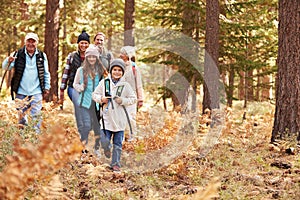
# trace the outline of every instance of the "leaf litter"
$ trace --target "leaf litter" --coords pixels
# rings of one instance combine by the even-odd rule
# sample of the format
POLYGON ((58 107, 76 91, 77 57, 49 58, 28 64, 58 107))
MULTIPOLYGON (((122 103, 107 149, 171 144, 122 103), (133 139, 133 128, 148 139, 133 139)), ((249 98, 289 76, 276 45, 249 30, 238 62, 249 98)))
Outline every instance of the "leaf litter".
MULTIPOLYGON (((222 130, 222 135, 218 134, 218 129, 213 133, 210 119, 207 115, 199 115, 183 116, 179 113, 156 110, 139 112, 138 117, 139 133, 134 141, 124 141, 124 152, 122 156, 124 161, 121 173, 114 173, 109 168, 109 159, 98 159, 90 150, 84 158, 80 152, 83 148, 74 124, 74 118, 71 105, 62 111, 54 104, 46 104, 42 135, 36 136, 29 131, 27 138, 22 137, 15 126, 16 118, 13 108, 9 103, 1 102, 1 151, 5 156, 5 164, 1 167, 0 190, 0 199, 130 199, 258 199, 297 199, 300 195, 300 174, 299 151, 296 147, 293 155, 285 152, 286 147, 292 147, 292 143, 277 147, 270 145, 269 140, 272 126, 273 106, 268 104, 270 110, 264 113, 253 113, 242 121, 243 111, 235 107, 226 109, 225 117, 226 123, 222 130), (13 148, 12 154, 3 150, 8 148, 8 142, 13 148), (14 132, 10 132, 10 143, 6 140, 9 127, 14 132), (186 123, 192 119, 196 117, 197 124, 186 123), (184 132, 189 127, 191 131, 184 132), (211 133, 213 137, 206 137, 211 133)), ((89 140, 93 140, 92 132, 89 140)))

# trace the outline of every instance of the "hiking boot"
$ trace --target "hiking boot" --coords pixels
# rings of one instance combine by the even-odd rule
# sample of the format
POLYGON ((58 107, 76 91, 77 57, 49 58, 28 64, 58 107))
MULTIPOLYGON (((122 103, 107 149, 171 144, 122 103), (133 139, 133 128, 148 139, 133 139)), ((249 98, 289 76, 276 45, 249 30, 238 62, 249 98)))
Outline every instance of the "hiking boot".
POLYGON ((130 138, 126 138, 128 139, 125 141, 130 142, 131 142, 135 140, 136 139, 132 136, 128 137, 130 138))
POLYGON ((104 154, 106 157, 106 158, 110 158, 111 156, 111 151, 110 150, 106 150, 105 149, 104 154))
POLYGON ((112 171, 116 172, 120 172, 120 167, 116 165, 112 167, 112 171))
POLYGON ((99 150, 95 149, 94 150, 94 154, 95 154, 97 158, 101 158, 101 154, 99 150))

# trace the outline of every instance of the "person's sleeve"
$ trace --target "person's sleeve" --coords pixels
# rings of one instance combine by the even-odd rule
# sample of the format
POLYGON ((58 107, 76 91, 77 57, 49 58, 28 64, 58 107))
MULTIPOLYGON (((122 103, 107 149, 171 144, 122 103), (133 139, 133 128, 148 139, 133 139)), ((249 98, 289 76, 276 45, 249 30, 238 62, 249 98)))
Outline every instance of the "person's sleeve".
POLYGON ((71 54, 69 54, 67 58, 66 64, 64 68, 62 77, 61 82, 60 90, 62 91, 66 89, 67 85, 67 84, 69 77, 71 67, 70 63, 71 65, 71 54))
POLYGON ((92 98, 95 102, 100 103, 101 103, 101 100, 103 96, 103 88, 104 80, 103 78, 95 89, 93 93, 92 94, 92 98))
MULTIPOLYGON (((10 70, 14 67, 15 61, 13 61, 10 65, 9 67, 8 64, 8 58, 10 57, 6 57, 2 64, 2 69, 6 70, 10 70)), ((14 52, 10 55, 15 57, 17 56, 17 52, 16 55, 14 56, 15 52, 14 52)))
POLYGON ((112 52, 109 52, 110 57, 110 61, 111 63, 114 59, 114 54, 113 56, 112 52))
POLYGON ((8 57, 6 58, 5 59, 2 64, 2 69, 6 70, 8 68, 7 64, 8 66, 8 57))
POLYGON ((84 90, 83 84, 80 83, 81 75, 81 69, 83 68, 78 68, 78 70, 76 72, 75 79, 74 77, 73 87, 76 91, 80 93, 81 92, 84 90))
POLYGON ((143 101, 144 99, 143 91, 143 87, 141 75, 140 69, 137 66, 136 69, 136 82, 137 98, 138 103, 139 101, 143 101))
POLYGON ((48 90, 51 88, 51 83, 50 85, 51 78, 49 70, 47 55, 44 53, 43 52, 44 56, 44 73, 45 85, 45 89, 48 90))

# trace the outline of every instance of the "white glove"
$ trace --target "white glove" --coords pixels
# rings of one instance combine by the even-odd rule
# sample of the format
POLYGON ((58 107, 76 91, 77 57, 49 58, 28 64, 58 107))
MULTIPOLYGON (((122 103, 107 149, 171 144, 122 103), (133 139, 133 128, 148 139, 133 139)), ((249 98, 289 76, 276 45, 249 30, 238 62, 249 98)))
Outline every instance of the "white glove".
POLYGON ((117 96, 115 97, 114 98, 115 102, 119 104, 122 104, 122 98, 117 96))

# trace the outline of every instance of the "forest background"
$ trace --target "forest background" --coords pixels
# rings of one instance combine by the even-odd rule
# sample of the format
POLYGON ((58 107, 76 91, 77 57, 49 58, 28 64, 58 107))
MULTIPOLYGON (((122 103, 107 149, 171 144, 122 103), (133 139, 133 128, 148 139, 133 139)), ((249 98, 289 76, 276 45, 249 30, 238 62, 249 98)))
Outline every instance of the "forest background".
MULTIPOLYGON (((40 36, 39 48, 45 51, 49 58, 52 83, 52 94, 57 96, 58 79, 65 63, 65 59, 68 53, 76 49, 76 39, 84 28, 91 36, 91 40, 97 32, 102 31, 107 35, 107 43, 108 49, 112 50, 115 56, 118 56, 120 46, 136 43, 138 62, 143 62, 153 63, 157 65, 162 64, 183 73, 189 82, 194 81, 193 85, 199 86, 203 81, 200 74, 195 77, 191 77, 193 73, 191 64, 187 63, 174 52, 169 52, 159 48, 156 43, 140 42, 143 37, 149 37, 151 29, 155 30, 162 27, 166 32, 177 31, 185 35, 199 44, 202 54, 205 47, 206 14, 206 6, 205 1, 138 1, 132 4, 133 1, 128 1, 126 10, 124 1, 57 1, 48 1, 46 7, 46 1, 4 1, 1 5, 1 21, 2 35, 0 39, 3 45, 0 50, 1 60, 15 50, 23 45, 26 32, 35 32, 40 36), (128 32, 131 37, 136 37, 135 41, 128 37, 128 32), (146 31, 150 32, 144 36, 146 31)), ((231 105, 233 99, 265 100, 274 98, 274 73, 276 69, 275 61, 277 54, 277 26, 278 22, 277 15, 278 8, 277 1, 229 1, 225 3, 220 2, 219 9, 212 12, 220 13, 219 30, 215 31, 219 36, 215 38, 219 41, 219 53, 218 64, 223 81, 226 87, 228 104, 231 105)), ((156 81, 154 77, 149 78, 145 72, 145 83, 156 81)), ((168 39, 166 35, 156 37, 153 33, 151 40, 157 40, 161 37, 168 39)), ((200 61, 199 65, 204 65, 203 55, 200 61)), ((154 70, 160 67, 150 67, 154 70)))
MULTIPOLYGON (((30 130, 20 138, 14 132, 18 132, 14 128, 7 131, 6 127, 12 126, 11 121, 1 120, 1 142, 2 177, 7 174, 6 186, 1 185, 1 198, 16 199, 14 198, 41 199, 47 196, 53 199, 94 199, 123 199, 127 198, 146 199, 207 199, 219 196, 223 199, 266 199, 270 198, 293 199, 299 197, 299 157, 294 147, 295 140, 286 141, 281 147, 267 145, 271 136, 275 106, 275 77, 278 70, 276 63, 278 52, 278 1, 272 0, 242 1, 202 1, 188 0, 160 1, 135 0, 119 1, 61 1, 57 0, 47 1, 5 1, 0 4, 1 37, 0 58, 1 60, 24 44, 24 38, 27 32, 36 32, 40 38, 38 47, 46 52, 48 56, 52 81, 51 95, 45 108, 47 112, 45 130, 51 133, 58 133, 57 121, 67 121, 62 127, 69 141, 78 139, 67 106, 64 114, 56 108, 60 75, 68 53, 77 49, 76 38, 84 28, 92 37, 99 31, 105 32, 108 40, 107 46, 117 58, 121 45, 133 45, 137 47, 137 63, 142 69, 144 86, 147 102, 139 116, 143 121, 149 121, 153 124, 163 120, 164 124, 156 132, 164 134, 164 138, 156 134, 132 147, 132 144, 125 144, 125 149, 139 154, 166 146, 179 130, 178 126, 184 117, 185 107, 201 113, 188 119, 193 119, 197 122, 196 139, 191 143, 192 148, 183 148, 176 156, 153 165, 155 171, 140 173, 126 172, 119 175, 113 175, 98 161, 93 156, 87 160, 76 160, 81 149, 60 141, 60 137, 45 136, 44 140, 32 135, 30 130), (207 113, 202 113, 207 108, 219 108, 219 103, 228 106, 225 110, 222 134, 211 154, 205 151, 202 142, 212 129, 208 126, 211 122, 207 113), (203 74, 207 72, 207 52, 210 56, 220 75, 222 84, 219 88, 217 105, 205 100, 205 87, 203 74), (48 158, 52 151, 58 152, 54 158, 48 158), (163 110, 155 110, 152 105, 159 105, 163 110), (64 147, 59 150, 48 142, 64 147), (164 119, 155 119, 155 115, 164 115, 164 119), (50 161, 52 167, 47 167, 50 161), (40 145, 35 147, 31 143, 40 145), (39 154, 32 153, 38 150, 39 154), (222 177, 216 180, 215 176, 222 177), (254 128, 259 125, 259 129, 254 128)), ((9 109, 12 105, 7 101, 10 73, 6 78, 6 87, 1 92, 3 108, 9 109)), ((7 111, 4 118, 14 118, 13 111, 7 111)))

